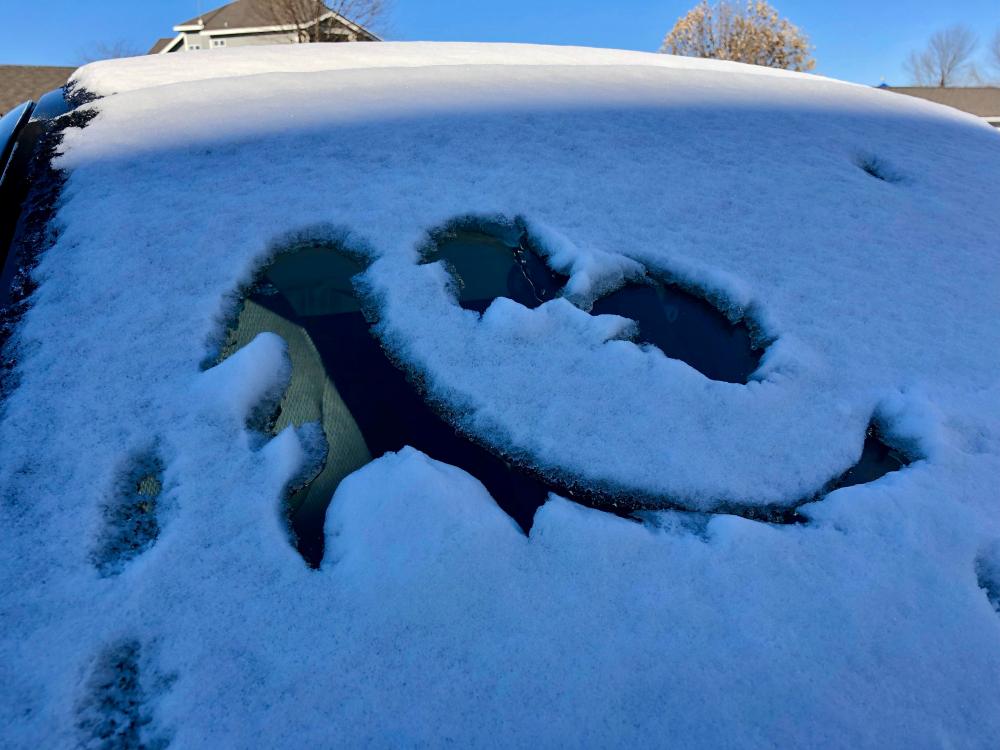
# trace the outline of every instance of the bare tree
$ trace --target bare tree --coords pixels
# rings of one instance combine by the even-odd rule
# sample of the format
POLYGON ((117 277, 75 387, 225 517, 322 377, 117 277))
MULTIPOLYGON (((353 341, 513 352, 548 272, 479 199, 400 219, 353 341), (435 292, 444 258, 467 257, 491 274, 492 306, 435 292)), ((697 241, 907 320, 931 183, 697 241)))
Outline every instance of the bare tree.
POLYGON ((687 56, 730 60, 771 67, 804 71, 811 70, 816 63, 810 56, 810 48, 807 36, 787 20, 780 17, 775 9, 763 0, 749 0, 742 7, 726 0, 710 5, 707 0, 702 1, 678 21, 664 39, 660 52, 687 56))
POLYGON ((1000 29, 998 29, 989 44, 988 51, 989 59, 992 66, 1000 70, 1000 29))
POLYGON ((975 74, 970 61, 978 42, 976 36, 968 27, 957 25, 934 33, 923 51, 911 52, 905 64, 905 68, 917 85, 945 87, 955 85, 975 74))
POLYGON ((112 42, 96 42, 88 45, 77 52, 78 63, 81 65, 100 60, 137 56, 145 53, 130 43, 123 40, 112 42))
POLYGON ((272 21, 277 25, 295 26, 299 42, 332 42, 360 40, 369 40, 372 28, 383 19, 387 11, 387 0, 265 0, 272 21), (351 24, 362 29, 361 34, 350 28, 351 24), (340 19, 345 19, 350 23, 346 26, 340 19))

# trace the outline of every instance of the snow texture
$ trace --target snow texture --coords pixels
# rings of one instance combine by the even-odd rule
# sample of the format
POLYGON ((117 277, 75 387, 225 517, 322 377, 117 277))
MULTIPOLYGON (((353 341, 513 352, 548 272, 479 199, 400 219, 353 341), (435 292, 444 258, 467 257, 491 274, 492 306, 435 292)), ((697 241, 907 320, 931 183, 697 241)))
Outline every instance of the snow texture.
POLYGON ((68 130, 56 166, 69 174, 54 221, 60 234, 34 271, 39 285, 14 339, 18 385, 0 409, 0 745, 22 748, 145 742, 179 747, 433 745, 992 747, 1000 733, 1000 617, 995 609, 1000 461, 1000 137, 973 117, 915 99, 820 78, 738 65, 623 52, 505 45, 361 44, 249 49, 95 63, 77 71, 74 84, 100 96, 88 127, 68 130), (326 518, 326 558, 313 572, 287 543, 282 496, 307 468, 315 446, 290 427, 262 446, 252 422, 288 381, 290 364, 280 337, 266 333, 208 371, 241 291, 272 254, 305 235, 342 245, 372 261, 363 282, 379 306, 378 334, 467 430, 545 470, 594 486, 669 498, 694 512, 645 512, 640 524, 550 497, 526 538, 473 476, 410 449, 380 457, 341 483, 326 518), (594 298, 645 272, 680 283, 751 323, 768 349, 749 385, 713 382, 683 363, 623 339, 625 320, 585 313, 594 298), (563 297, 531 310, 500 298, 481 316, 457 306, 445 268, 420 262, 420 250, 436 229, 464 216, 523 221, 555 269, 571 275, 563 297), (842 489, 800 509, 808 524, 777 527, 713 511, 802 502, 856 461, 870 420, 915 462, 873 483, 842 489), (137 456, 157 473, 156 519, 104 575, 95 562, 119 503, 137 456))

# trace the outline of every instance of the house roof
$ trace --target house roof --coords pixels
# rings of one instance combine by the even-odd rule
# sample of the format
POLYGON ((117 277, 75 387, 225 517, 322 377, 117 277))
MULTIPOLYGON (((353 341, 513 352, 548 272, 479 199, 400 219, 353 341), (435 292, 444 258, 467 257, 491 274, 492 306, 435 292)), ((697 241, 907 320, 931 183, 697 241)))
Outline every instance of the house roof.
POLYGON ((29 99, 37 100, 41 95, 53 89, 63 86, 76 68, 70 67, 7 65, 0 65, 0 114, 4 113, 18 104, 29 99))
MULTIPOLYGON (((207 32, 247 28, 262 28, 295 24, 295 15, 288 6, 268 0, 234 0, 234 1, 181 23, 174 27, 174 31, 198 30, 207 32)), ((332 16, 350 28, 364 35, 374 37, 366 30, 328 8, 318 17, 323 18, 332 16)))
POLYGON ((292 18, 282 21, 281 6, 265 0, 237 0, 179 24, 175 29, 182 27, 198 27, 208 31, 234 28, 255 27, 273 25, 280 22, 291 23, 292 18))
POLYGON ((171 37, 167 37, 158 39, 146 54, 157 54, 164 50, 166 47, 170 46, 179 39, 179 36, 175 36, 171 37))
POLYGON ((990 118, 1000 117, 1000 87, 992 86, 984 87, 886 87, 891 91, 928 100, 955 108, 981 117, 990 118))

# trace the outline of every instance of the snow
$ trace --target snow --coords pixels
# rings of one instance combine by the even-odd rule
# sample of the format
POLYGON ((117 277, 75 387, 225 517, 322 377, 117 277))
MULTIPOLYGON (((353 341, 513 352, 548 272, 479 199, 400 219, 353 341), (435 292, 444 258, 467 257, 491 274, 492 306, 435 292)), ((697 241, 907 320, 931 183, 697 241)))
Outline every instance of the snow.
POLYGON ((796 74, 787 71, 724 61, 666 56, 623 50, 517 44, 384 42, 352 46, 328 45, 322 47, 278 46, 205 51, 213 55, 209 61, 202 55, 146 56, 91 63, 78 70, 72 78, 72 84, 100 96, 177 83, 278 73, 306 73, 361 69, 488 65, 519 66, 660 66, 675 69, 733 71, 749 74, 791 77, 796 74))
POLYGON ((1000 195, 1000 138, 975 118, 910 98, 811 76, 639 53, 510 45, 362 44, 231 50, 90 64, 73 81, 100 96, 94 121, 67 134, 57 165, 69 174, 55 221, 61 232, 34 272, 41 283, 17 332, 19 384, 0 412, 0 737, 12 748, 94 743, 101 705, 135 705, 136 732, 180 747, 320 745, 582 745, 990 747, 1000 729, 1000 617, 995 609, 1000 461, 1000 195), (649 512, 639 524, 551 497, 526 538, 473 476, 408 448, 379 458, 341 483, 326 518, 327 551, 320 571, 309 570, 289 543, 280 516, 282 494, 310 459, 310 437, 289 427, 262 447, 245 422, 288 379, 289 363, 279 336, 263 334, 217 367, 203 371, 241 288, 280 246, 303 234, 333 239, 373 259, 364 281, 380 304, 379 334, 469 431, 557 475, 669 497, 693 512, 649 512), (679 281, 753 324, 769 347, 750 384, 713 382, 685 364, 625 340, 627 321, 585 312, 595 297, 646 271, 679 281), (417 263, 428 234, 461 216, 521 218, 555 269, 572 275, 564 297, 530 310, 500 298, 481 317, 456 305, 443 266, 417 263), (163 471, 156 542, 108 577, 92 564, 110 492, 150 444, 163 471), (856 461, 871 419, 916 461, 875 482, 839 490, 800 509, 809 523, 778 527, 712 511, 801 502, 856 461), (134 685, 125 698, 101 694, 117 660, 134 685), (894 182, 868 175, 859 164, 878 164, 894 182))

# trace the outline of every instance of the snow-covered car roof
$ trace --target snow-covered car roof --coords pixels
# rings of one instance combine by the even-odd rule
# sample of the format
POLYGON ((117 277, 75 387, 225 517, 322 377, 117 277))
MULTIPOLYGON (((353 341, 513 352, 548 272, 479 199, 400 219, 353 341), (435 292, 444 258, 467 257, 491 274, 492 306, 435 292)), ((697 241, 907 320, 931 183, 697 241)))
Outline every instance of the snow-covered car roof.
MULTIPOLYGON (((54 166, 63 182, 6 355, 11 364, 0 412, 0 701, 4 743, 16 747, 158 743, 180 747, 414 745, 927 746, 988 747, 1000 731, 1000 239, 1000 137, 976 118, 920 100, 815 76, 653 54, 515 45, 384 44, 248 48, 94 63, 78 70, 69 85, 80 107, 66 118, 54 166), (266 271, 302 247, 361 264, 355 290, 381 347, 462 436, 556 488, 527 524, 517 525, 475 474, 413 448, 366 456, 336 484, 314 570, 291 544, 284 505, 316 457, 315 428, 256 419, 296 382, 295 328, 241 338, 236 317, 275 280, 266 271), (601 301, 631 285, 684 290, 750 336, 758 357, 747 376, 730 383, 664 351, 601 301), (529 306, 499 294, 478 310, 459 303, 474 281, 434 252, 461 231, 511 236, 511 257, 542 261, 560 288, 529 306), (906 464, 871 481, 843 482, 875 435, 906 464), (637 502, 602 509, 610 496, 637 502)), ((339 445, 327 429, 322 455, 329 464, 339 445)))

